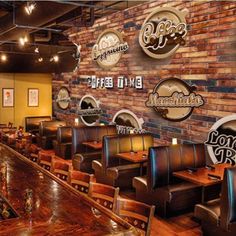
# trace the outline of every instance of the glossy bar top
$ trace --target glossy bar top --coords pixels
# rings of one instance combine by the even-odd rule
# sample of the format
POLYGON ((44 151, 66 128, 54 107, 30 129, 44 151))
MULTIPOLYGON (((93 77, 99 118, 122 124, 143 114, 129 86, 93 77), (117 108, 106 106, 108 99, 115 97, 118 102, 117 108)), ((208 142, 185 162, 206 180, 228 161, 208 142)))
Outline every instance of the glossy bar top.
POLYGON ((0 222, 0 236, 21 235, 82 235, 87 235, 91 236, 96 235, 138 235, 135 229, 114 214, 100 206, 91 199, 86 196, 82 196, 65 183, 60 180, 54 179, 53 175, 42 169, 36 164, 31 162, 27 159, 14 151, 0 144, 0 163, 7 162, 7 181, 6 190, 1 183, 1 194, 6 197, 20 217, 15 219, 11 219, 0 222), (32 214, 26 213, 24 209, 24 193, 27 188, 33 189, 33 199, 34 205, 32 214), (101 214, 99 218, 94 215, 91 210, 92 206, 100 210, 101 214))

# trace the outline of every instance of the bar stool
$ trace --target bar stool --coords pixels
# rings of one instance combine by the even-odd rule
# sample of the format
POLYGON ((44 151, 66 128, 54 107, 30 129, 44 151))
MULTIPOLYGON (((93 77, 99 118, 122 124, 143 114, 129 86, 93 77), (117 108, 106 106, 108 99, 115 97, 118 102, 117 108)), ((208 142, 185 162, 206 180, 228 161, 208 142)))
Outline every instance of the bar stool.
POLYGON ((50 154, 46 153, 42 151, 41 150, 38 154, 38 164, 43 168, 49 171, 51 170, 53 156, 50 154))
POLYGON ((30 148, 29 149, 29 153, 30 151, 29 156, 28 158, 32 161, 35 162, 38 162, 38 154, 41 149, 36 146, 37 145, 31 144, 30 148))
POLYGON ((51 172, 56 176, 62 180, 65 181, 67 181, 70 169, 70 165, 66 163, 60 162, 62 161, 53 160, 52 165, 51 172))
POLYGON ((72 187, 76 189, 80 192, 83 193, 88 194, 89 188, 89 187, 90 182, 95 182, 94 175, 79 171, 75 170, 69 171, 68 182, 72 187))

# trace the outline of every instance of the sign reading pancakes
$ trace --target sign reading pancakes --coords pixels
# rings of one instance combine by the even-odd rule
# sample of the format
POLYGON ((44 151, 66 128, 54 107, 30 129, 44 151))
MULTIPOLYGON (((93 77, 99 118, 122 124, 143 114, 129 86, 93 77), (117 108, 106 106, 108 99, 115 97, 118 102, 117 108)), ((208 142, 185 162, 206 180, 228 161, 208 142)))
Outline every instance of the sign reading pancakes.
POLYGON ((229 163, 235 166, 236 162, 236 115, 230 115, 219 120, 213 125, 209 132, 207 140, 205 143, 207 145, 207 149, 210 156, 214 164, 221 163, 229 163))
POLYGON ((185 37, 187 33, 187 27, 185 17, 188 12, 186 10, 182 11, 179 11, 174 8, 166 7, 158 8, 148 16, 142 26, 139 36, 139 41, 140 45, 145 53, 149 56, 156 59, 161 59, 166 58, 170 56, 175 53, 179 46, 185 44, 185 37))
POLYGON ((128 46, 127 42, 124 42, 121 34, 117 31, 115 30, 109 29, 107 30, 106 30, 101 34, 97 40, 96 44, 93 46, 92 51, 92 56, 93 60, 97 61, 98 65, 102 68, 107 69, 111 68, 117 64, 121 57, 123 52, 127 51, 128 50, 128 46))
POLYGON ((82 122, 86 125, 90 126, 94 125, 99 118, 102 111, 100 107, 99 109, 99 104, 94 97, 89 95, 85 95, 85 96, 81 98, 79 105, 80 109, 76 111, 78 112, 77 113, 81 118, 82 122))
POLYGON ((58 105, 61 109, 67 109, 69 106, 71 99, 70 100, 70 95, 69 90, 65 87, 61 87, 59 91, 57 96, 56 101, 58 105))
POLYGON ((152 93, 150 93, 147 101, 146 102, 146 107, 152 107, 157 112, 164 118, 171 121, 180 121, 185 119, 190 116, 194 108, 202 106, 204 103, 202 96, 195 93, 192 91, 196 88, 194 86, 190 86, 182 80, 175 78, 170 78, 162 81, 157 84, 154 89, 152 93))
POLYGON ((112 123, 115 123, 119 134, 139 133, 146 133, 147 131, 143 129, 142 128, 143 122, 144 122, 142 118, 138 118, 134 113, 126 109, 122 109, 115 114, 113 118, 112 123))

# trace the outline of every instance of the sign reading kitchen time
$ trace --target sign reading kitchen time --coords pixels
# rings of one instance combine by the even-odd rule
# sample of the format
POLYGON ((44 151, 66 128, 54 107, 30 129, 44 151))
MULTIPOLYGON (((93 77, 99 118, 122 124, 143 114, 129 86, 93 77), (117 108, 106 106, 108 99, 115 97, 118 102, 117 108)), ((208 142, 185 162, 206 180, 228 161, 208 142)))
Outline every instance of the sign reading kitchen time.
POLYGON ((93 60, 97 61, 98 65, 103 68, 106 69, 111 68, 116 65, 119 61, 121 57, 123 52, 127 51, 129 47, 127 42, 124 42, 121 34, 117 31, 112 29, 107 29, 109 30, 106 30, 101 34, 97 40, 96 44, 93 46, 92 51, 92 56, 93 60))
POLYGON ((187 27, 185 18, 187 10, 179 11, 174 8, 166 7, 162 8, 158 8, 147 17, 141 29, 139 36, 139 41, 140 45, 145 53, 149 56, 156 59, 161 59, 166 58, 170 56, 175 53, 179 46, 185 44, 185 37, 187 33, 187 27))
POLYGON ((193 109, 202 106, 204 103, 202 96, 195 93, 192 91, 196 88, 194 86, 190 86, 183 81, 177 78, 170 78, 162 81, 157 84, 154 89, 149 95, 148 99, 146 102, 146 107, 152 107, 157 112, 164 118, 171 121, 180 121, 185 119, 190 116, 193 111, 193 109))

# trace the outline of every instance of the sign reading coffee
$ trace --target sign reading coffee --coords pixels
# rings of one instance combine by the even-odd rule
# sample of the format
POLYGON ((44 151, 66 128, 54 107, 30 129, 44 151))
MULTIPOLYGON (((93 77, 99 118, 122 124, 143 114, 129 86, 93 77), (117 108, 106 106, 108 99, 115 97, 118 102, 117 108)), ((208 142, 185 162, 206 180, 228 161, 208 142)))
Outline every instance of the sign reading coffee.
POLYGON ((182 80, 175 78, 170 78, 162 81, 157 84, 154 89, 152 93, 149 93, 148 99, 146 102, 146 107, 152 107, 157 112, 164 118, 171 121, 180 121, 185 119, 190 116, 194 108, 197 108, 203 105, 204 103, 202 96, 195 93, 192 91, 196 88, 194 86, 190 86, 182 80))
POLYGON ((213 125, 209 132, 207 140, 205 143, 207 145, 207 149, 210 156, 214 164, 215 163, 229 163, 235 165, 236 163, 236 115, 230 115, 219 120, 213 125))
POLYGON ((124 42, 121 34, 117 31, 112 29, 107 29, 109 30, 106 30, 101 34, 97 40, 96 44, 93 46, 92 51, 92 56, 93 60, 97 61, 98 65, 103 68, 106 69, 111 68, 116 65, 119 61, 121 57, 123 52, 127 51, 129 47, 127 42, 124 42))
POLYGON ((158 8, 147 17, 141 29, 139 36, 139 41, 140 45, 145 53, 149 56, 156 59, 161 59, 166 58, 174 54, 177 49, 178 49, 180 45, 185 45, 185 37, 187 33, 187 27, 185 17, 188 12, 186 10, 182 11, 179 11, 174 8, 166 7, 158 8))
POLYGON ((61 87, 57 95, 56 101, 58 105, 61 109, 67 109, 69 106, 69 104, 71 100, 69 90, 65 87, 61 87))

